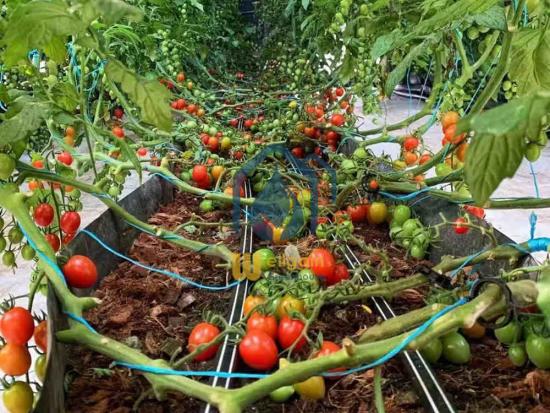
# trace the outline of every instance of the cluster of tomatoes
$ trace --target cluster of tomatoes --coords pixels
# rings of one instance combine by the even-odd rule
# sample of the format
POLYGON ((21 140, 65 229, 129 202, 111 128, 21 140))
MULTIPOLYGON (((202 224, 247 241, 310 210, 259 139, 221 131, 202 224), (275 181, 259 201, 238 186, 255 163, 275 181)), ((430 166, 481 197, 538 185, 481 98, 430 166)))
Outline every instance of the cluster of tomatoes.
POLYGON ((175 110, 181 111, 185 110, 189 115, 194 115, 198 117, 201 117, 205 115, 205 110, 198 105, 194 103, 188 103, 184 98, 179 98, 171 102, 171 108, 175 110))
MULTIPOLYGON (((32 359, 29 349, 29 341, 33 338, 40 355, 35 362, 34 370, 39 380, 43 382, 46 371, 46 358, 44 354, 47 350, 47 321, 39 320, 36 326, 32 315, 27 309, 16 306, 5 312, 0 319, 0 333, 5 343, 0 350, 0 369, 5 375, 17 377, 28 373, 32 363, 32 359)), ((30 412, 32 408, 34 395, 31 386, 25 381, 15 381, 11 383, 4 383, 5 387, 2 394, 4 405, 9 412, 30 412)))
MULTIPOLYGON (((46 232, 45 236, 47 241, 55 252, 59 251, 61 241, 58 235, 53 232, 52 225, 54 223, 55 211, 52 205, 47 202, 43 202, 34 207, 33 216, 35 222, 38 226, 43 228, 46 232)), ((59 227, 63 234, 62 242, 66 245, 73 239, 80 226, 81 222, 80 214, 75 211, 64 211, 59 218, 59 227)))
POLYGON ((215 130, 215 128, 210 128, 206 127, 207 131, 203 131, 200 135, 200 139, 203 144, 210 152, 214 153, 223 152, 227 152, 231 149, 232 145, 231 140, 228 136, 224 136, 223 132, 215 130))
POLYGON ((402 144, 401 157, 402 167, 408 167, 416 165, 422 165, 431 160, 432 157, 430 153, 426 152, 421 152, 421 141, 415 136, 409 135, 404 137, 402 144))

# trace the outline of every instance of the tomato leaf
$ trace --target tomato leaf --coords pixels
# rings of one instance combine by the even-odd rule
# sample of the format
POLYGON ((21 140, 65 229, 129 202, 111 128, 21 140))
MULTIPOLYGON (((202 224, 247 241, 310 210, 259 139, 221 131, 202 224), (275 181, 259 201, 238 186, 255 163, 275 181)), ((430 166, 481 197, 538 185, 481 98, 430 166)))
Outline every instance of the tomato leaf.
POLYGON ((392 71, 389 75, 386 81, 384 91, 385 89, 385 95, 389 97, 392 95, 394 89, 405 76, 408 69, 413 61, 418 57, 424 53, 422 52, 429 50, 427 46, 429 42, 425 41, 412 48, 410 52, 404 57, 403 57, 399 63, 392 71))
POLYGON ((28 52, 33 49, 55 51, 56 57, 59 58, 58 47, 60 41, 64 42, 66 37, 70 35, 83 33, 86 29, 86 25, 76 16, 70 13, 65 3, 61 1, 55 1, 37 0, 17 7, 9 20, 2 41, 5 48, 3 55, 5 66, 12 67, 22 61, 26 61, 28 52))
POLYGON ((13 101, 8 110, 1 118, 3 121, 0 125, 0 146, 23 139, 40 127, 44 120, 46 115, 46 110, 43 104, 27 96, 22 96, 13 101))
POLYGON ((310 4, 310 0, 302 0, 302 7, 305 9, 303 10, 307 10, 310 4))
POLYGON ((507 23, 506 19, 505 10, 502 6, 495 5, 482 13, 477 15, 473 19, 477 25, 488 28, 503 31, 507 29, 507 23))
POLYGON ((142 120, 156 126, 164 130, 170 130, 172 125, 172 117, 169 104, 170 92, 156 80, 148 80, 137 75, 117 60, 110 60, 107 64, 105 70, 106 75, 113 81, 119 84, 123 90, 141 110, 142 120))
POLYGON ((54 84, 50 91, 57 105, 59 106, 68 112, 74 112, 77 107, 79 103, 79 97, 78 93, 73 85, 67 82, 59 82, 54 84))
POLYGON ((84 3, 82 10, 82 19, 88 24, 97 19, 101 19, 106 25, 112 25, 125 17, 131 21, 140 21, 143 17, 142 11, 138 8, 130 5, 121 0, 89 0, 84 3))
POLYGON ((510 78, 518 84, 518 95, 525 95, 543 89, 550 90, 550 29, 546 28, 544 29, 523 29, 514 35, 512 46, 512 54, 511 58, 512 62, 509 72, 510 78))
POLYGON ((141 164, 135 152, 128 144, 124 139, 116 139, 117 145, 120 149, 124 157, 131 162, 135 169, 138 174, 141 183, 142 175, 142 169, 141 164))
POLYGON ((538 93, 516 99, 509 103, 495 108, 483 113, 469 116, 460 121, 457 129, 457 133, 473 131, 475 135, 469 148, 465 166, 465 179, 474 198, 480 204, 485 203, 504 178, 512 177, 520 165, 523 158, 526 145, 526 139, 536 140, 542 131, 544 119, 550 111, 550 92, 538 92, 538 93))
POLYGON ((345 58, 344 56, 343 62, 340 68, 339 75, 340 79, 344 84, 348 82, 349 80, 353 78, 354 74, 354 60, 350 52, 346 50, 345 58))

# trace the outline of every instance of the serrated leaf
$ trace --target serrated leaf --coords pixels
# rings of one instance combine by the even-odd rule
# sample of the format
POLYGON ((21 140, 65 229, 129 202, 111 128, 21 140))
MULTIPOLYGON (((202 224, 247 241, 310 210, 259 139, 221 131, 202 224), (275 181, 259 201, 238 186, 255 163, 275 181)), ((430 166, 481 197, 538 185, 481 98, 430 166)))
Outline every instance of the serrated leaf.
POLYGON ((384 35, 377 38, 374 43, 371 50, 371 54, 374 60, 379 58, 384 55, 395 47, 394 45, 403 37, 403 33, 397 29, 388 34, 384 35))
POLYGON ((516 100, 483 113, 469 116, 460 121, 457 129, 457 133, 473 131, 475 135, 469 148, 465 166, 465 179, 474 198, 480 204, 486 202, 504 178, 513 176, 521 163, 525 152, 526 140, 536 140, 542 131, 544 119, 550 111, 550 92, 539 92, 516 100))
POLYGON ((34 49, 43 50, 51 47, 56 42, 65 41, 66 36, 83 33, 86 29, 86 25, 76 16, 70 13, 65 3, 60 1, 37 0, 17 7, 9 20, 2 42, 5 48, 3 55, 5 66, 10 67, 26 60, 28 51, 34 49))
POLYGON ((510 78, 517 83, 518 89, 517 91, 518 95, 525 95, 543 89, 550 90, 550 29, 546 28, 538 29, 523 29, 514 35, 512 46, 511 62, 509 73, 510 78))
POLYGON ((474 20, 477 25, 488 28, 503 31, 507 29, 507 23, 506 19, 505 10, 503 6, 496 5, 482 13, 475 16, 474 20))
POLYGON ((84 3, 82 10, 82 19, 88 24, 97 19, 101 19, 106 25, 111 25, 125 18, 130 21, 139 22, 143 17, 143 13, 140 9, 129 4, 121 0, 89 0, 84 3))
POLYGON ((143 121, 154 125, 163 130, 170 131, 172 124, 172 116, 169 104, 170 92, 156 80, 148 80, 137 75, 117 60, 110 60, 105 67, 105 73, 110 79, 120 85, 122 89, 140 109, 143 121))
POLYGON ((353 60, 354 60, 351 54, 348 49, 345 55, 341 66, 339 72, 339 76, 342 83, 347 83, 353 77, 354 73, 354 65, 353 60))
POLYGON ((135 169, 138 174, 140 182, 142 178, 142 169, 141 164, 134 150, 131 149, 127 142, 123 139, 116 139, 117 145, 120 149, 122 154, 125 158, 131 162, 135 169))
POLYGON ((45 106, 31 98, 25 96, 17 99, 10 105, 7 112, 1 116, 3 121, 0 125, 0 146, 23 139, 40 127, 46 116, 46 111, 45 106))
POLYGON ((74 112, 77 107, 79 103, 79 97, 78 93, 73 85, 68 82, 59 82, 54 84, 51 90, 52 95, 57 105, 59 106, 68 112, 74 112))
POLYGON ((386 81, 384 89, 386 96, 390 97, 392 94, 394 89, 405 76, 408 69, 413 61, 425 51, 428 51, 427 47, 428 42, 423 42, 418 45, 412 48, 410 52, 405 56, 393 70, 389 75, 386 81))
POLYGON ((58 37, 54 37, 48 44, 44 46, 44 53, 52 60, 56 62, 63 62, 67 54, 67 50, 65 42, 63 38, 58 37))

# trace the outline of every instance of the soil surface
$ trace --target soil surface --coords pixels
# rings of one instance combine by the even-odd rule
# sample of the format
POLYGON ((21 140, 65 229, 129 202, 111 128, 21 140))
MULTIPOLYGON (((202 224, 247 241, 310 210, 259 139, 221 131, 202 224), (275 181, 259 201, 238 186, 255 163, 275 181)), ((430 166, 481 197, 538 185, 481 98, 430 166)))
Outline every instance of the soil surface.
MULTIPOLYGON (((223 315, 227 312, 231 292, 204 292, 169 278, 151 273, 124 262, 104 279, 95 295, 103 300, 99 307, 87 313, 86 317, 94 327, 104 334, 140 348, 148 356, 168 359, 174 347, 185 348, 190 329, 203 318, 204 311, 212 311, 223 315)), ((550 413, 550 373, 528 367, 514 368, 506 355, 506 351, 490 334, 480 340, 470 339, 473 358, 467 366, 454 366, 441 361, 434 366, 436 374, 458 412, 550 413)), ((150 388, 141 374, 118 368, 109 369, 110 359, 79 347, 70 347, 69 386, 67 412, 110 413, 131 412, 137 399, 150 388)), ((283 413, 314 412, 373 412, 373 371, 368 371, 327 382, 327 397, 319 402, 307 402, 295 397, 283 405, 264 398, 246 412, 279 412, 283 413)), ((142 233, 134 244, 130 256, 142 262, 170 270, 206 284, 220 285, 226 282, 226 272, 216 268, 214 260, 184 250, 142 233)), ((345 337, 355 337, 366 328, 380 321, 367 302, 326 306, 312 327, 310 338, 322 333, 324 339, 339 342, 345 337)), ((396 358, 382 367, 384 401, 387 413, 421 412, 425 411, 401 362, 396 358)), ((368 243, 385 250, 394 269, 393 277, 404 277, 415 273, 418 266, 429 262, 408 259, 402 249, 390 245, 387 228, 362 225, 356 231, 368 243)), ((151 223, 173 229, 190 219, 193 213, 198 214, 198 200, 190 195, 178 194, 174 202, 162 208, 150 219, 151 223)), ((158 413, 200 412, 204 404, 183 395, 172 395, 162 403, 147 397, 137 407, 137 412, 158 413)), ((391 304, 397 313, 424 306, 427 288, 403 291, 391 304)), ((212 242, 221 241, 218 227, 201 232, 184 233, 187 237, 212 242)), ((209 221, 230 220, 227 211, 200 215, 209 221)), ((298 246, 302 255, 317 241, 312 237, 301 239, 298 246)), ((203 363, 191 363, 186 367, 191 370, 211 369, 214 361, 203 363)), ((224 242, 235 251, 239 248, 237 236, 230 235, 224 242)), ((362 262, 368 258, 375 264, 380 257, 365 255, 359 248, 353 247, 362 262)), ((237 365, 237 371, 247 371, 243 365, 237 365)), ((245 381, 234 381, 235 386, 244 385, 245 381)))

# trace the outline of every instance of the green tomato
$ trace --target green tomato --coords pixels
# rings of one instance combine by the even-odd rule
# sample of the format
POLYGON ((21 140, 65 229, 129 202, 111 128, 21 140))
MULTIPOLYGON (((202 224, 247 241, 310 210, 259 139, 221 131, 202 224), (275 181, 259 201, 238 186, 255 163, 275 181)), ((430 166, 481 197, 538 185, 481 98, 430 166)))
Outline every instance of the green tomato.
POLYGON ((423 347, 420 351, 422 355, 429 363, 433 364, 437 362, 440 358, 443 352, 443 345, 440 339, 436 337, 436 339, 430 341, 427 345, 423 347))
POLYGON ((21 252, 22 258, 28 261, 33 259, 34 258, 36 253, 35 251, 30 245, 26 244, 22 249, 21 252))
POLYGON ((474 26, 468 28, 467 33, 466 32, 468 39, 473 40, 477 40, 475 39, 479 38, 479 33, 480 35, 478 28, 474 26))
POLYGON ((367 158, 368 156, 367 151, 363 148, 359 147, 361 148, 358 148, 353 152, 352 157, 357 160, 362 160, 367 158))
POLYGON ((503 82, 502 87, 503 91, 509 91, 512 87, 513 85, 511 81, 508 80, 503 82))
POLYGON ((311 192, 308 190, 303 189, 299 192, 297 196, 297 200, 299 204, 303 207, 309 207, 311 200, 311 192))
POLYGON ((191 173, 187 171, 183 171, 180 176, 180 179, 185 182, 190 182, 191 180, 191 173))
POLYGON ((120 195, 120 191, 117 186, 113 186, 109 188, 108 193, 111 197, 115 198, 119 196, 120 195))
POLYGON ((15 160, 10 156, 6 154, 2 153, 0 153, 0 180, 7 180, 12 174, 15 168, 15 160))
POLYGON ((33 404, 33 392, 30 386, 26 382, 16 381, 7 389, 3 391, 3 403, 9 413, 28 413, 31 411, 33 404))
POLYGON ((537 161, 540 158, 541 154, 541 148, 538 144, 534 143, 529 143, 526 148, 525 151, 525 157, 528 161, 533 162, 537 161))
POLYGON ((253 258, 254 268, 256 268, 256 265, 260 265, 261 271, 267 271, 275 267, 276 263, 276 257, 273 251, 267 248, 263 248, 258 250, 253 253, 253 258))
POLYGON ((469 362, 471 358, 470 346, 467 340, 460 334, 456 332, 448 334, 442 338, 443 352, 443 356, 450 362, 456 364, 465 364, 469 362))
POLYGON ((6 239, 2 236, 0 236, 0 252, 1 252, 6 248, 7 244, 7 243, 6 239))
POLYGON ((402 227, 398 225, 393 225, 390 227, 390 231, 389 234, 392 239, 397 238, 402 230, 402 227))
POLYGON ((278 403, 282 403, 286 401, 295 393, 295 388, 291 385, 289 386, 285 386, 278 389, 270 393, 270 398, 274 401, 278 403))
POLYGON ((396 206, 393 212, 393 218, 392 223, 394 222, 398 225, 402 226, 405 222, 411 218, 411 210, 408 206, 404 205, 399 205, 397 206, 396 206))
POLYGON ((322 239, 326 239, 328 232, 328 228, 329 228, 328 224, 318 224, 316 228, 316 234, 317 238, 322 239))
POLYGON ((214 210, 214 206, 212 201, 210 200, 203 200, 199 205, 200 210, 203 212, 210 212, 214 210))
POLYGON ((425 253, 426 253, 425 249, 418 245, 414 244, 414 241, 413 244, 411 248, 410 253, 412 257, 418 259, 422 259, 425 257, 425 253))
POLYGON ((10 268, 15 266, 15 254, 12 252, 14 251, 5 251, 2 257, 2 262, 5 266, 10 268))
POLYGON ((421 227, 422 225, 418 219, 416 219, 410 218, 405 221, 402 226, 402 231, 400 235, 406 237, 411 237, 415 230, 421 227))
POLYGON ((42 355, 37 358, 37 359, 35 363, 35 368, 34 370, 38 378, 41 382, 44 382, 44 379, 46 375, 47 362, 46 355, 42 355))
POLYGON ((527 338, 526 345, 526 349, 529 359, 537 368, 544 369, 550 369, 550 337, 543 337, 532 334, 527 338))
POLYGON ((508 356, 511 361, 515 366, 520 367, 526 364, 527 359, 527 355, 524 344, 515 344, 510 346, 508 350, 508 356))
POLYGON ((494 333, 499 342, 503 344, 510 345, 519 342, 521 338, 522 332, 522 326, 517 322, 513 321, 500 328, 494 330, 494 333))
POLYGON ((21 242, 23 238, 23 234, 19 227, 12 227, 8 233, 8 238, 12 244, 17 244, 21 242))
POLYGON ((452 173, 453 171, 452 167, 444 163, 441 163, 437 165, 435 169, 436 175, 439 177, 444 177, 452 173))
POLYGON ((355 174, 357 171, 357 165, 354 160, 349 159, 345 159, 341 164, 341 169, 344 173, 349 174, 355 174))

